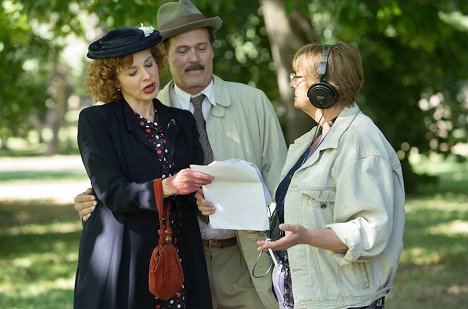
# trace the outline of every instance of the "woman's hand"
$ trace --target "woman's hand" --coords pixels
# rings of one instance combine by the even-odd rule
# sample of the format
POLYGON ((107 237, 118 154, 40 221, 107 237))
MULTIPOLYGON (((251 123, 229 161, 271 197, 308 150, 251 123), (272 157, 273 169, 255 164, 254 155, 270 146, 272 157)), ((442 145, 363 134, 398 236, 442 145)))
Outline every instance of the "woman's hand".
MULTIPOLYGON (((192 193, 198 190, 203 185, 211 183, 214 177, 210 175, 199 172, 195 172, 188 168, 187 168, 178 172, 178 173, 163 180, 163 185, 164 195, 167 196, 175 194, 182 195, 192 193)), ((88 188, 86 191, 76 196, 74 199, 75 206, 74 207, 83 221, 87 221, 87 220, 94 210, 97 203, 92 188, 88 188)))
POLYGON ((202 190, 200 188, 196 194, 195 193, 196 202, 201 213, 203 215, 210 216, 208 215, 214 214, 216 209, 212 203, 204 199, 204 195, 202 190))
POLYGON ((164 195, 169 196, 174 194, 179 195, 183 195, 192 193, 197 191, 202 186, 210 183, 215 178, 212 176, 204 173, 193 171, 189 168, 187 168, 180 171, 174 175, 164 179, 162 183, 163 187, 164 195))
POLYGON ((94 210, 97 203, 94 195, 93 194, 93 190, 92 188, 88 188, 82 193, 78 195, 74 198, 74 207, 83 221, 87 221, 91 214, 94 210))
POLYGON ((280 230, 282 230, 286 232, 285 236, 275 241, 271 241, 263 240, 257 241, 258 246, 257 251, 265 251, 269 249, 276 250, 286 250, 295 245, 300 244, 306 243, 310 236, 310 231, 301 225, 293 224, 280 224, 279 226, 280 230))
POLYGON ((257 251, 265 251, 269 249, 276 250, 286 250, 298 244, 304 244, 328 250, 334 252, 340 252, 342 253, 347 251, 348 247, 340 240, 332 229, 318 229, 314 228, 308 229, 301 225, 295 224, 283 224, 285 223, 279 225, 280 230, 285 231, 285 236, 273 242, 264 240, 257 241, 258 246, 257 251))

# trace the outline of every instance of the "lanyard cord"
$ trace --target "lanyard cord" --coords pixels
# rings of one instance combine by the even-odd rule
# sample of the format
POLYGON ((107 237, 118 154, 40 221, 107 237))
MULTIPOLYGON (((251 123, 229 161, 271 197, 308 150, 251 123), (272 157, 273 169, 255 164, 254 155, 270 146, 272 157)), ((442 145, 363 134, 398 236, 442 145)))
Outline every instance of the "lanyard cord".
MULTIPOLYGON (((315 137, 314 138, 311 144, 304 157, 301 165, 303 165, 307 160, 319 147, 324 140, 328 133, 328 131, 323 137, 322 139, 321 134, 321 133, 315 137)), ((322 128, 320 128, 320 133, 322 130, 322 128)))

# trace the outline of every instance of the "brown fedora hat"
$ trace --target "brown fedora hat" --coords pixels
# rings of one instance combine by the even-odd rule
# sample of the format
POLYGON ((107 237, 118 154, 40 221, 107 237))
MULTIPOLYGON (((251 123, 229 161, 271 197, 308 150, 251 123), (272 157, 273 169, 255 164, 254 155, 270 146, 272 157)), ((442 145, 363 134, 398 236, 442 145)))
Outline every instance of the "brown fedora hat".
POLYGON ((160 33, 164 40, 179 34, 196 29, 206 27, 210 28, 214 31, 216 31, 221 27, 222 21, 220 17, 218 16, 210 18, 206 18, 199 9, 194 6, 190 0, 180 0, 177 2, 168 2, 160 6, 160 7, 157 13, 157 25, 160 33))

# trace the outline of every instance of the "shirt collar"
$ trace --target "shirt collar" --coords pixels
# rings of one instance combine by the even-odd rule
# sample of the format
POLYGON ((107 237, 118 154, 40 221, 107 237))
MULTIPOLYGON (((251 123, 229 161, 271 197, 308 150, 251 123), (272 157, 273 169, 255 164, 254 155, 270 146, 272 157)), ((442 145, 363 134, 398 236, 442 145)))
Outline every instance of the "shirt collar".
MULTIPOLYGON (((190 99, 192 95, 186 92, 181 89, 174 83, 174 95, 175 107, 178 107, 186 110, 190 110, 190 99)), ((216 106, 216 104, 214 92, 214 84, 212 79, 211 81, 206 88, 201 91, 201 92, 194 95, 192 96, 195 97, 201 94, 204 94, 206 98, 211 105, 216 106)))

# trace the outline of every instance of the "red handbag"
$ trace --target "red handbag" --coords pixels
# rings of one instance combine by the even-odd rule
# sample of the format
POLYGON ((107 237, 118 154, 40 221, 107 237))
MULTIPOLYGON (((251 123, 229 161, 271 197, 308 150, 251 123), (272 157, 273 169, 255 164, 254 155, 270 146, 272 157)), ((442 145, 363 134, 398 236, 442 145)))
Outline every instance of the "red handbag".
POLYGON ((162 183, 162 179, 157 179, 153 181, 154 192, 159 218, 159 228, 158 232, 159 236, 158 244, 153 250, 150 261, 149 268, 149 289, 152 294, 163 300, 167 300, 173 297, 181 290, 183 283, 183 270, 181 265, 179 256, 175 247, 172 243, 172 230, 170 224, 169 212, 172 205, 169 202, 165 210, 164 205, 162 183))

